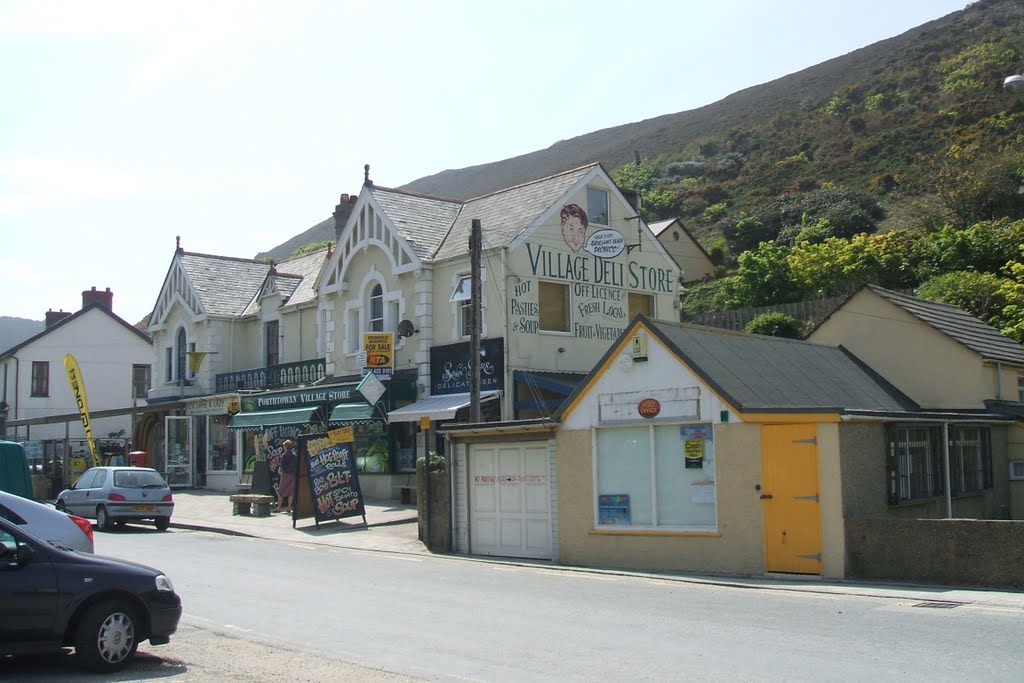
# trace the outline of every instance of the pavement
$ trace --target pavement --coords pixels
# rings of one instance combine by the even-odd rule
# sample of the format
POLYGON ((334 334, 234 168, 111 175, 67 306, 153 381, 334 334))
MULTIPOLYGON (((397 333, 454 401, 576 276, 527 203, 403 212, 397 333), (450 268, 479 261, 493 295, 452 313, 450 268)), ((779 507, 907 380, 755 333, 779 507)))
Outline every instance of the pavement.
POLYGON ((470 561, 522 566, 555 567, 559 570, 652 578, 689 583, 740 588, 869 597, 909 601, 924 607, 956 607, 966 605, 1024 612, 1024 592, 947 586, 837 580, 795 575, 738 576, 649 572, 564 566, 549 562, 440 553, 432 553, 418 538, 417 507, 386 501, 365 501, 366 525, 360 517, 349 517, 337 522, 321 523, 318 529, 312 517, 293 521, 290 514, 273 514, 269 517, 234 516, 228 493, 197 489, 174 491, 175 508, 171 526, 175 528, 376 552, 423 555, 460 561, 470 561))

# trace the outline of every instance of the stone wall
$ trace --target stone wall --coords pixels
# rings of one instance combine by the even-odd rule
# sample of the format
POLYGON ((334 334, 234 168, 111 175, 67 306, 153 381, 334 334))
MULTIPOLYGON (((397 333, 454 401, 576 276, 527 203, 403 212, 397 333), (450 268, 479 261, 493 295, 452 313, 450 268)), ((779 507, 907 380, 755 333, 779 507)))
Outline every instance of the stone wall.
POLYGON ((430 489, 426 488, 428 484, 424 466, 424 459, 417 460, 417 502, 419 533, 419 539, 433 552, 450 552, 452 548, 451 503, 451 492, 448 470, 430 473, 429 483, 430 489))
POLYGON ((847 579, 893 580, 948 585, 1024 588, 1024 522, 1003 520, 942 519, 850 519, 846 519, 847 579))

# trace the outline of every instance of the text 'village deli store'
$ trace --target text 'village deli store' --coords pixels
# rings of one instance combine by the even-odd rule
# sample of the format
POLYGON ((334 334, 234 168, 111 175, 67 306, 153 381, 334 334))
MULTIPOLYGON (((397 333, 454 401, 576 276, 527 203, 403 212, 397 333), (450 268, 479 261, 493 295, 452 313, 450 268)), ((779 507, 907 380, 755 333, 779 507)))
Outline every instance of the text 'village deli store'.
MULTIPOLYGON (((401 394, 414 391, 414 386, 402 380, 395 379, 387 383, 387 390, 378 403, 371 405, 358 389, 360 383, 349 383, 306 389, 241 395, 241 412, 232 417, 229 428, 241 434, 240 454, 244 474, 251 475, 253 492, 271 492, 277 478, 277 465, 286 439, 296 440, 299 435, 324 432, 328 428, 352 425, 356 463, 360 474, 377 474, 384 475, 415 471, 415 461, 411 458, 395 458, 392 454, 412 452, 405 444, 411 437, 390 428, 386 420, 387 407, 392 401, 403 399, 401 394), (264 481, 264 473, 269 473, 269 479, 264 481)), ((364 494, 370 497, 391 498, 391 482, 364 481, 364 494)))

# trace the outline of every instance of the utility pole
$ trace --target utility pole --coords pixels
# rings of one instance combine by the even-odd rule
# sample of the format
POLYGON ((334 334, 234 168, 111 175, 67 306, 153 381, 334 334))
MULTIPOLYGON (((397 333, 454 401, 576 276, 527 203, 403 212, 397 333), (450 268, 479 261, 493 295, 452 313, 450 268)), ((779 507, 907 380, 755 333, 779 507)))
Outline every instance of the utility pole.
POLYGON ((481 391, 480 378, 480 350, 482 329, 481 306, 482 293, 481 278, 482 227, 480 219, 472 219, 472 227, 469 244, 471 257, 471 328, 470 355, 470 422, 480 422, 480 395, 481 391))

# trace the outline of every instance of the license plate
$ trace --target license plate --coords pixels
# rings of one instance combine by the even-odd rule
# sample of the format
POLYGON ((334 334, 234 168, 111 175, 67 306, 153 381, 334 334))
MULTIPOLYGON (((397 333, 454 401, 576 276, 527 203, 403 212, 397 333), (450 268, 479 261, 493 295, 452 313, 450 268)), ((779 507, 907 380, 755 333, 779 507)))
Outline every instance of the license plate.
POLYGON ((133 512, 151 512, 155 510, 155 505, 133 505, 131 508, 133 512))

